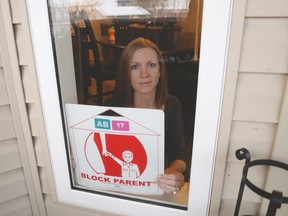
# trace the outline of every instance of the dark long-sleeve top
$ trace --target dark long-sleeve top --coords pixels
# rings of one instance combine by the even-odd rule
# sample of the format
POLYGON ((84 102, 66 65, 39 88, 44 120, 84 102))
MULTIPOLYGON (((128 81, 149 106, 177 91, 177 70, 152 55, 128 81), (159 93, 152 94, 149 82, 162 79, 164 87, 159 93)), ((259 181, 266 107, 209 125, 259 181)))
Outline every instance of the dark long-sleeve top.
MULTIPOLYGON (((178 98, 174 96, 169 95, 165 104, 164 112, 165 114, 165 168, 167 168, 173 161, 178 159, 183 160, 186 164, 185 141, 184 134, 184 130, 182 118, 182 107, 180 102, 178 98)), ((105 106, 117 106, 122 107, 117 102, 112 100, 108 100, 105 104, 105 106)))
POLYGON ((185 163, 186 161, 185 147, 184 128, 182 118, 182 109, 181 104, 178 98, 173 96, 168 96, 168 98, 166 102, 164 110, 165 116, 165 167, 168 167, 173 161, 178 159, 183 160, 185 163))

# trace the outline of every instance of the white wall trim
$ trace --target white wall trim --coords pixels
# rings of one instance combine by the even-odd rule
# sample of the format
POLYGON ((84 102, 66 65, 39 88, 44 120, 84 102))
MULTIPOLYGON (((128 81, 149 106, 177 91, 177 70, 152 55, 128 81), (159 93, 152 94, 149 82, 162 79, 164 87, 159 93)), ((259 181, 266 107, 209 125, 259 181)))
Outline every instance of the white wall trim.
POLYGON ((227 65, 223 97, 222 111, 223 115, 221 115, 219 132, 218 141, 218 145, 216 155, 216 160, 214 174, 213 186, 211 199, 210 212, 211 213, 219 210, 221 202, 224 178, 226 168, 227 156, 229 145, 230 133, 234 108, 235 95, 236 91, 239 66, 239 62, 241 51, 242 40, 246 8, 246 0, 233 0, 233 12, 231 11, 233 14, 231 18, 231 27, 229 39, 229 49, 227 55, 227 65))

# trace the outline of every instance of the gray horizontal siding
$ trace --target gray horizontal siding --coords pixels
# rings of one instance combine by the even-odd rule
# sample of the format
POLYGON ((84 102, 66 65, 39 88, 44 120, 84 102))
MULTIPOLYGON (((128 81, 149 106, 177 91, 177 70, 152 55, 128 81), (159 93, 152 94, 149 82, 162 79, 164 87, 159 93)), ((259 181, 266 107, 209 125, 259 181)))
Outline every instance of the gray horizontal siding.
POLYGON ((10 105, 6 105, 4 106, 0 106, 0 129, 1 133, 0 134, 0 141, 5 141, 3 140, 11 139, 16 137, 14 125, 13 118, 11 110, 10 105))
POLYGON ((30 199, 29 201, 29 196, 22 196, 8 201, 0 204, 0 216, 32 216, 33 214, 31 210, 30 199))
POLYGON ((7 105, 9 104, 9 101, 7 89, 4 75, 4 71, 2 67, 0 65, 0 106, 7 105))
MULTIPOLYGON (((238 62, 237 78, 233 111, 230 133, 226 168, 224 178, 224 185, 222 193, 222 198, 220 210, 220 215, 233 215, 241 179, 244 161, 239 161, 234 154, 236 150, 243 147, 247 148, 251 152, 252 159, 267 159, 271 158, 277 132, 280 114, 282 107, 285 89, 287 84, 288 68, 288 1, 284 0, 247 0, 244 23, 241 41, 237 41, 241 44, 240 56, 238 62)), ((244 193, 240 210, 240 215, 251 214, 258 215, 262 200, 259 196, 246 187, 244 193)), ((262 166, 250 169, 248 177, 254 184, 263 189, 266 187, 266 178, 268 171, 268 167, 262 166)))

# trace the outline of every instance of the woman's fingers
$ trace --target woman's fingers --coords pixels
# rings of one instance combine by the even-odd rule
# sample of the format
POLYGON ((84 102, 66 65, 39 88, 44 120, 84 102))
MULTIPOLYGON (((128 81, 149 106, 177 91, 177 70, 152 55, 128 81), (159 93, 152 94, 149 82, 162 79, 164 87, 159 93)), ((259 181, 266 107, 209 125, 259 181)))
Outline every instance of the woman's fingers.
POLYGON ((176 192, 176 188, 172 186, 160 183, 159 182, 159 186, 164 192, 168 193, 172 193, 176 192))
POLYGON ((164 174, 160 175, 158 179, 158 183, 161 189, 167 193, 177 193, 184 184, 184 176, 180 173, 176 172, 172 174, 164 174))

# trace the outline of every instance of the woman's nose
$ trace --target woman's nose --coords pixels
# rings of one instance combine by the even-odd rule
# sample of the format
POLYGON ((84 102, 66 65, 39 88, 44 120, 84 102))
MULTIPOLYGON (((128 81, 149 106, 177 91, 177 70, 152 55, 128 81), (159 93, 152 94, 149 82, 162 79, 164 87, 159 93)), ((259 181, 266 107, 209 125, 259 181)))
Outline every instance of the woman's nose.
POLYGON ((144 64, 143 66, 142 64, 140 73, 141 77, 146 77, 148 74, 147 68, 144 64))

